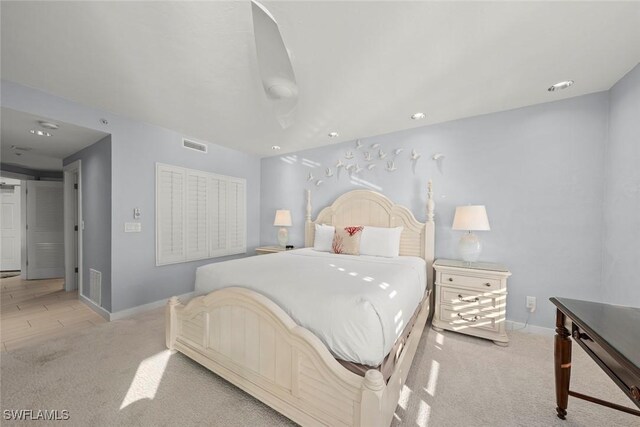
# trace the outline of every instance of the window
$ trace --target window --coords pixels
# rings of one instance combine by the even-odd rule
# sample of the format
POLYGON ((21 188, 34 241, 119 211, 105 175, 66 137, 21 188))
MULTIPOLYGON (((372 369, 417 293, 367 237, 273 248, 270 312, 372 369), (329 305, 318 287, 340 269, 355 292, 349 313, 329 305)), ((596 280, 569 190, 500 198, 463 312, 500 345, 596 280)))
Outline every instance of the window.
POLYGON ((163 265, 242 253, 246 253, 246 180, 163 164, 156 165, 156 265, 163 265))

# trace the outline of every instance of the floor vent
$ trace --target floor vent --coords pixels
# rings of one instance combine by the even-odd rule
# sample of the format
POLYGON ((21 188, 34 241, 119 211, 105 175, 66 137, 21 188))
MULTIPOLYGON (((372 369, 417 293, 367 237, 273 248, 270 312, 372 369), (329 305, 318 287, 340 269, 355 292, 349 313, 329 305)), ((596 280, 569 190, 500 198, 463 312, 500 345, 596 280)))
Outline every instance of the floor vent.
POLYGON ((96 305, 101 306, 101 272, 93 269, 89 269, 90 274, 89 281, 90 288, 89 289, 89 296, 90 300, 94 302, 96 305))
POLYGON ((204 153, 207 153, 207 145, 202 143, 197 142, 186 139, 183 139, 183 147, 186 148, 204 153))

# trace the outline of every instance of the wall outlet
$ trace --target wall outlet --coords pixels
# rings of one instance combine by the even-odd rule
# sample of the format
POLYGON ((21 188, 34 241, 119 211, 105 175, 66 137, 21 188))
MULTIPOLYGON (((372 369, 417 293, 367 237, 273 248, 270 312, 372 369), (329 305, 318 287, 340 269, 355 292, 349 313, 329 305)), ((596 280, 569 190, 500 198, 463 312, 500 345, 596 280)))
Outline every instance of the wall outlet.
POLYGON ((529 311, 530 312, 534 312, 536 307, 536 297, 531 296, 527 296, 526 299, 526 307, 529 311))

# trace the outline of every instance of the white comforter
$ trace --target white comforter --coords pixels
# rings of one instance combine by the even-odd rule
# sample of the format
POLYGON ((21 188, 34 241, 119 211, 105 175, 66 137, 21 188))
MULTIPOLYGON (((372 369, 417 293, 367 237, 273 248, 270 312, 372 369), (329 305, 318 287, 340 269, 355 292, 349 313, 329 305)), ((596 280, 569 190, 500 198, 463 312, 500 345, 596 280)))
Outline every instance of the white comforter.
POLYGON ((195 290, 198 295, 233 286, 248 288, 267 297, 283 309, 298 324, 308 329, 321 339, 336 358, 371 366, 378 366, 390 351, 423 298, 426 286, 426 265, 423 259, 416 257, 385 258, 365 256, 336 255, 307 248, 274 254, 257 256, 202 266, 197 269, 195 290))

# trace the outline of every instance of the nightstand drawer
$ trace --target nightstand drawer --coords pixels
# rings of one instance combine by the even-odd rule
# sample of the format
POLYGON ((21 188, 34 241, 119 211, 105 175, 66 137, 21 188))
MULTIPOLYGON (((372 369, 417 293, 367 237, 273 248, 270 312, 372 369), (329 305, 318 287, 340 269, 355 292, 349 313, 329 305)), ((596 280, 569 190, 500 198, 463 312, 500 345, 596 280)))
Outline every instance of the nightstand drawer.
POLYGON ((440 298, 439 299, 441 304, 451 305, 455 307, 479 307, 491 309, 495 309, 506 306, 506 293, 500 291, 492 292, 491 291, 487 292, 475 291, 449 287, 441 285, 438 289, 439 289, 440 298))
POLYGON ((486 290, 493 290, 500 289, 501 283, 499 279, 475 277, 448 273, 444 272, 441 275, 440 285, 450 285, 470 287, 486 290))
POLYGON ((477 308, 471 309, 457 310, 450 306, 440 305, 440 320, 449 324, 454 331, 464 332, 465 329, 473 328, 496 332, 500 331, 500 323, 505 321, 499 311, 494 311, 484 312, 477 308))

